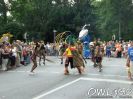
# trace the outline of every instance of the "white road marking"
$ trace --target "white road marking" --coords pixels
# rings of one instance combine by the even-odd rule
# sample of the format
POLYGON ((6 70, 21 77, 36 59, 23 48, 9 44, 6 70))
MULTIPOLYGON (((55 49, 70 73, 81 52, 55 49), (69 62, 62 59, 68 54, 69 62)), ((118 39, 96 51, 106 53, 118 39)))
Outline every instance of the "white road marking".
POLYGON ((33 99, 40 99, 45 96, 50 94, 59 90, 72 84, 80 80, 80 78, 79 78, 75 80, 65 84, 52 90, 45 93, 36 97, 32 98, 33 99))
POLYGON ((133 84, 133 82, 131 81, 118 80, 111 79, 107 79, 95 78, 80 78, 80 80, 86 80, 93 81, 106 82, 118 83, 125 84, 133 84))
MULTIPOLYGON (((22 73, 29 72, 31 71, 27 71, 19 70, 15 70, 11 71, 6 71, 12 73, 17 73, 15 72, 22 73)), ((39 72, 41 72, 40 70, 39 72)))
POLYGON ((133 84, 133 82, 131 81, 118 80, 110 79, 106 79, 92 78, 81 78, 83 77, 79 78, 75 80, 65 84, 52 90, 45 93, 36 97, 32 98, 33 99, 40 99, 46 96, 59 90, 72 84, 78 81, 83 80, 95 81, 104 82, 110 82, 114 83, 127 84, 133 84))
POLYGON ((108 74, 103 75, 101 74, 96 74, 88 73, 87 75, 99 76, 112 77, 116 77, 127 78, 127 76, 116 75, 108 74))
MULTIPOLYGON (((104 76, 104 77, 120 77, 120 78, 127 78, 127 76, 121 76, 122 75, 104 74, 104 75, 103 74, 98 74, 96 73, 96 74, 93 74, 93 73, 84 73, 86 75, 90 76, 91 75, 91 76, 104 76)), ((12 71, 6 71, 11 73, 16 73, 17 72, 17 73, 26 73, 26 72, 30 72, 30 71, 23 71, 23 70, 12 70, 12 71)), ((35 72, 39 72, 39 73, 52 73, 52 74, 59 74, 63 72, 59 72, 57 71, 57 72, 56 71, 53 71, 54 72, 40 71, 40 70, 35 72)), ((78 73, 76 73, 76 75, 78 75, 78 73)), ((75 73, 74 74, 75 74, 75 73)))
POLYGON ((49 73, 59 74, 61 72, 51 72, 49 73))
MULTIPOLYGON (((13 71, 8 71, 6 72, 13 73, 22 73, 31 72, 29 71, 25 71, 21 70, 23 71, 19 70, 21 71, 17 70, 18 71, 15 70, 13 71)), ((41 71, 40 70, 35 72, 44 73, 48 73, 59 74, 61 72, 53 72, 41 71)))

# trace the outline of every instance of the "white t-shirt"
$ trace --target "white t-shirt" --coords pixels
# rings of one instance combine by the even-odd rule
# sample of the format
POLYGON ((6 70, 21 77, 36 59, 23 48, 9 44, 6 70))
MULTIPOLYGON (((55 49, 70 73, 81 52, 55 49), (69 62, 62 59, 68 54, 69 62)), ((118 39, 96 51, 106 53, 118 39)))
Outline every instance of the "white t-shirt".
POLYGON ((12 50, 12 56, 18 57, 17 56, 17 48, 15 46, 12 50))

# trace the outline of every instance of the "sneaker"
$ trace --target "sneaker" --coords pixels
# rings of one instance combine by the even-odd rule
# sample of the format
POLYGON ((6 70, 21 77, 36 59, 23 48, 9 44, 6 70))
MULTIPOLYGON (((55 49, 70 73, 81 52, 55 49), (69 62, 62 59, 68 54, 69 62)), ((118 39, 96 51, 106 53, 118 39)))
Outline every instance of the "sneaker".
POLYGON ((34 75, 35 73, 34 72, 30 72, 29 75, 34 75))

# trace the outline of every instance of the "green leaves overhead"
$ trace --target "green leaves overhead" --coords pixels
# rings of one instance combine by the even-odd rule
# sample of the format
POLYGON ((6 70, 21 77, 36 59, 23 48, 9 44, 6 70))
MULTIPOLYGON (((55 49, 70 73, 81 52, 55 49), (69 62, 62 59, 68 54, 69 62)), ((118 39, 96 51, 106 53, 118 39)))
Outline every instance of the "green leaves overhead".
MULTIPOLYGON (((98 20, 97 23, 98 25, 97 26, 100 31, 102 34, 103 35, 106 37, 108 35, 109 38, 107 38, 108 40, 112 38, 111 37, 112 34, 116 34, 117 37, 117 39, 120 32, 122 37, 124 39, 130 39, 132 38, 127 38, 126 35, 130 34, 129 28, 130 29, 132 28, 129 25, 131 21, 132 23, 133 19, 132 17, 133 15, 132 10, 133 8, 131 4, 131 0, 103 0, 96 5, 97 9, 98 20)), ((133 29, 133 26, 132 27, 133 29)))
POLYGON ((75 32, 80 32, 75 30, 77 29, 75 28, 80 27, 86 23, 95 23, 91 21, 95 18, 92 16, 92 10, 93 10, 91 6, 92 6, 90 0, 81 0, 81 2, 75 1, 75 3, 70 2, 70 0, 69 1, 65 0, 13 0, 9 3, 11 3, 11 13, 15 21, 19 22, 19 23, 24 25, 27 32, 28 31, 34 33, 40 32, 41 35, 47 35, 51 36, 54 34, 52 33, 53 29, 55 29, 59 32, 62 32, 68 30, 75 32))
MULTIPOLYGON (((110 40, 112 35, 112 34, 116 34, 117 39, 120 32, 123 39, 132 39, 133 23, 133 5, 131 4, 131 0, 103 0, 99 1, 95 0, 9 0, 8 4, 5 3, 4 0, 0 0, 0 32, 1 34, 4 28, 5 30, 5 26, 9 27, 8 26, 7 24, 13 25, 14 22, 18 24, 22 27, 23 31, 29 33, 31 38, 37 35, 38 40, 39 39, 44 39, 48 41, 53 41, 53 29, 55 29, 59 32, 57 34, 64 31, 71 31, 77 35, 81 29, 81 27, 85 24, 90 24, 90 30, 93 31, 93 34, 99 34, 96 36, 100 37, 105 40, 110 40), (10 10, 11 16, 7 16, 7 15, 8 10, 9 12, 10 10)), ((16 35, 20 35, 20 33, 15 32, 13 32, 18 34, 16 35)), ((11 27, 14 29, 16 28, 11 27)))

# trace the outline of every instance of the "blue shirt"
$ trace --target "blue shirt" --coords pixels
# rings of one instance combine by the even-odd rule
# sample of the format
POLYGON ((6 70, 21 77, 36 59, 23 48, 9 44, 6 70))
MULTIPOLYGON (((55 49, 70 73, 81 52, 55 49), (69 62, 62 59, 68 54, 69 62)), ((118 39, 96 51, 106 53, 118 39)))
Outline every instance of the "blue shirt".
POLYGON ((106 46, 106 51, 111 51, 111 46, 106 46))
POLYGON ((128 50, 128 54, 131 61, 133 61, 133 47, 130 47, 128 50))

